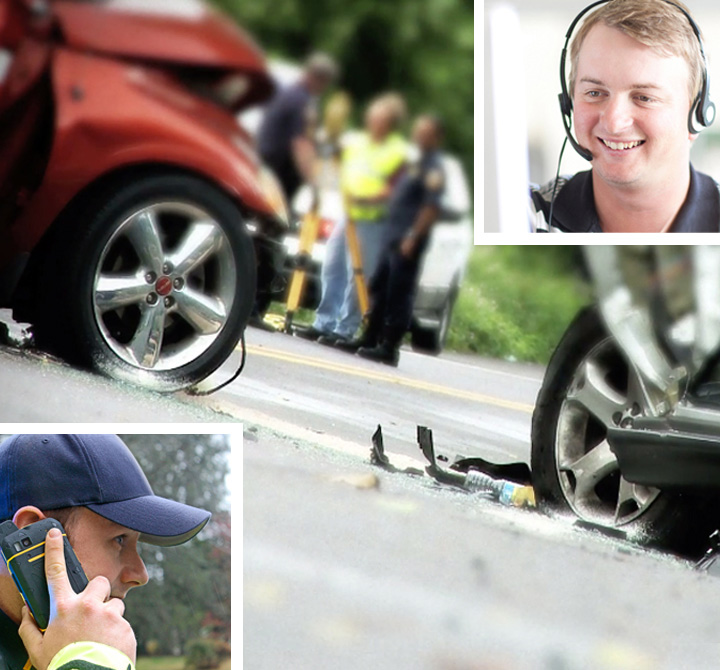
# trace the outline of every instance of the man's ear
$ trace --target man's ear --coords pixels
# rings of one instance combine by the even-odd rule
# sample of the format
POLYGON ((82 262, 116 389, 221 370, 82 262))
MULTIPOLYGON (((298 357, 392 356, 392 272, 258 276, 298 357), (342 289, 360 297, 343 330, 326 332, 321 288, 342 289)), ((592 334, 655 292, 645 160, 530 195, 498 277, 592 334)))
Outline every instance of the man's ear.
POLYGON ((38 521, 45 519, 46 517, 42 511, 36 507, 32 506, 24 506, 17 511, 13 517, 13 521, 18 528, 22 528, 38 521))

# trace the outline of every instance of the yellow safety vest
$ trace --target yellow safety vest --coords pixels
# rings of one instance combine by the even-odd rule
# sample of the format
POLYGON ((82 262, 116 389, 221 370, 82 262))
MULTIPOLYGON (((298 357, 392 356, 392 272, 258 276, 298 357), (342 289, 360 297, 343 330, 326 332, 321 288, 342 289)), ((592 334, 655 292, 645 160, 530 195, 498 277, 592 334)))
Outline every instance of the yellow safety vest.
POLYGON ((123 653, 116 649, 100 643, 90 642, 80 642, 68 645, 55 655, 48 666, 48 670, 76 670, 80 668, 96 667, 108 670, 134 670, 134 666, 129 658, 123 653))
POLYGON ((353 203, 353 199, 371 199, 379 197, 385 191, 390 177, 395 174, 407 158, 408 144, 398 133, 392 133, 379 143, 372 140, 367 132, 359 132, 349 138, 342 154, 341 175, 342 188, 349 201, 349 216, 354 220, 376 221, 384 216, 387 208, 387 202, 368 204, 353 203))

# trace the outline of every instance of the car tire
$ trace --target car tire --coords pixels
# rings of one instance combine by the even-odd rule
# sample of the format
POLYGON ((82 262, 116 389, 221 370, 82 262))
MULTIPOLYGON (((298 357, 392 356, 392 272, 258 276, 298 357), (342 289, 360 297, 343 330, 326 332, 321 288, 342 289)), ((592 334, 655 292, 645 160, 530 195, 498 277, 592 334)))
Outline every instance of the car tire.
POLYGON ((435 355, 439 355, 442 351, 446 344, 454 307, 457 297, 457 287, 453 286, 448 295, 441 311, 439 324, 437 328, 425 328, 418 325, 414 326, 411 332, 411 345, 414 351, 435 355))
POLYGON ((717 501, 674 492, 670 493, 630 483, 622 478, 617 462, 605 438, 605 426, 598 416, 604 413, 597 408, 608 402, 630 403, 629 380, 634 373, 621 354, 617 345, 607 332, 596 308, 587 308, 580 313, 569 327, 550 360, 538 397, 532 420, 531 466, 534 486, 539 505, 546 510, 572 514, 591 526, 618 529, 642 543, 654 544, 695 556, 702 550, 717 520, 717 501))
POLYGON ((62 244, 55 244, 48 266, 53 272, 42 282, 46 287, 35 329, 37 340, 72 361, 91 366, 107 375, 159 391, 174 391, 193 385, 215 371, 232 353, 250 317, 256 293, 256 264, 252 241, 238 207, 221 191, 199 178, 182 174, 152 174, 140 179, 118 182, 73 210, 75 222, 63 228, 62 244))

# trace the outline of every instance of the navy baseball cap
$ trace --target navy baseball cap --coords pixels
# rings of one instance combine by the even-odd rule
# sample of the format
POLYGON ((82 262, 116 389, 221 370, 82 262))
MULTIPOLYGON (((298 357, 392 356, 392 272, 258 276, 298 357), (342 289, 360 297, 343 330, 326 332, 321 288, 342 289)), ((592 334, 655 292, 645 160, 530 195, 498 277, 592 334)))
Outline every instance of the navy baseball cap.
POLYGON ((25 505, 32 505, 44 511, 77 506, 83 506, 111 521, 140 533, 140 541, 161 546, 171 546, 184 543, 200 532, 210 519, 211 512, 154 495, 145 475, 129 449, 118 436, 110 434, 82 435, 24 435, 13 435, 0 444, 0 520, 11 519, 16 511, 25 505))

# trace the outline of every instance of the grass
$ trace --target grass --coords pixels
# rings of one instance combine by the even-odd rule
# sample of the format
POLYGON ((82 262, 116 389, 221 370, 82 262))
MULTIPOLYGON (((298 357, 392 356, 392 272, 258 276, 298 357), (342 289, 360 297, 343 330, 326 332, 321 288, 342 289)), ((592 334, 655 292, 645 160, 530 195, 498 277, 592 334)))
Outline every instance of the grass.
POLYGON ((470 352, 491 357, 546 363, 565 329, 581 306, 590 301, 589 286, 580 278, 577 246, 529 246, 514 245, 477 247, 472 252, 467 275, 456 304, 447 344, 447 350, 470 352))
MULTIPOLYGON (((184 670, 185 664, 185 657, 161 656, 155 656, 153 657, 146 656, 142 657, 138 657, 136 665, 136 670, 184 670)), ((222 661, 218 670, 231 670, 231 659, 227 658, 222 661)))
POLYGON ((182 656, 177 657, 171 656, 145 656, 137 658, 136 670, 184 670, 185 658, 182 656))
MULTIPOLYGON (((579 309, 590 301, 590 289, 580 276, 579 247, 562 246, 509 245, 477 247, 472 250, 467 274, 456 304, 446 346, 447 350, 522 361, 546 363, 567 326, 579 309)), ((274 301, 270 307, 271 321, 278 327, 282 326, 286 305, 274 301)), ((300 308, 295 315, 294 324, 312 324, 314 311, 300 308)))

